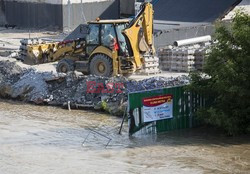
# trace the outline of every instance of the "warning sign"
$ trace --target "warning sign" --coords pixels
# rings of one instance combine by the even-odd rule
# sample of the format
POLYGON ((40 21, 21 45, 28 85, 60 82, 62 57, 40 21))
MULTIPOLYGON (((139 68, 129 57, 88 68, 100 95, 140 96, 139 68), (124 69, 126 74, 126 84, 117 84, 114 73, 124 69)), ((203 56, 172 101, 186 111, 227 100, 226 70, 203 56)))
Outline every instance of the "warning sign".
POLYGON ((172 118, 173 116, 173 96, 171 95, 160 95, 162 96, 157 96, 146 98, 143 99, 143 121, 144 123, 149 122, 166 119, 172 118))

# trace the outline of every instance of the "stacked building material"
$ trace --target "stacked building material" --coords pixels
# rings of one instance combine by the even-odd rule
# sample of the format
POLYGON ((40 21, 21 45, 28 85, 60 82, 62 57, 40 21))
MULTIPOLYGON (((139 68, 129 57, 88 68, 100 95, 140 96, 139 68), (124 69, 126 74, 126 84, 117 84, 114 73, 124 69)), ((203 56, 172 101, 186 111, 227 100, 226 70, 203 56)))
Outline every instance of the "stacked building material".
POLYGON ((174 50, 173 50, 170 71, 187 72, 192 71, 194 68, 194 59, 193 52, 194 54, 194 49, 190 48, 191 49, 182 48, 178 48, 174 50))
POLYGON ((194 54, 195 58, 195 66, 196 70, 201 71, 203 70, 203 66, 205 62, 205 58, 208 54, 210 50, 209 48, 208 50, 208 46, 204 46, 196 50, 194 54))
POLYGON ((173 71, 182 72, 190 72, 196 70, 197 70, 201 71, 203 67, 205 57, 208 51, 209 47, 209 45, 200 45, 196 44, 196 45, 189 46, 175 47, 169 47, 163 48, 158 50, 158 55, 160 59, 159 61, 161 70, 173 71))
POLYGON ((159 50, 158 53, 160 65, 159 68, 162 70, 170 70, 171 66, 172 59, 173 55, 173 52, 171 48, 163 48, 159 50))
POLYGON ((19 54, 20 54, 19 59, 23 61, 25 60, 28 54, 28 45, 30 45, 39 44, 43 42, 39 39, 23 39, 19 42, 21 43, 19 50, 20 51, 19 54))
POLYGON ((152 74, 156 74, 160 73, 159 64, 159 58, 155 56, 149 55, 144 55, 143 58, 143 66, 141 70, 140 69, 139 74, 143 74, 147 75, 152 74))

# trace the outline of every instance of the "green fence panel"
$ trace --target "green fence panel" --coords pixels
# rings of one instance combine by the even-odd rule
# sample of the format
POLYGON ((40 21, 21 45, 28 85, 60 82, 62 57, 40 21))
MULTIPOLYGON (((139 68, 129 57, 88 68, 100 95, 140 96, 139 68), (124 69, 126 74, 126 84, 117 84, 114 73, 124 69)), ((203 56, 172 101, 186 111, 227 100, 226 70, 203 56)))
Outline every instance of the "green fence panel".
POLYGON ((190 128, 199 125, 199 122, 193 117, 193 113, 200 107, 204 106, 205 100, 203 97, 193 93, 188 92, 185 90, 185 86, 177 86, 179 87, 164 88, 160 89, 156 89, 148 91, 142 91, 134 93, 129 93, 128 96, 129 105, 128 109, 129 121, 129 132, 131 135, 145 127, 153 123, 156 128, 156 132, 162 132, 181 129, 190 128), (143 99, 150 97, 164 96, 163 95, 173 95, 172 101, 173 107, 173 117, 168 119, 153 121, 155 122, 143 122, 143 99))

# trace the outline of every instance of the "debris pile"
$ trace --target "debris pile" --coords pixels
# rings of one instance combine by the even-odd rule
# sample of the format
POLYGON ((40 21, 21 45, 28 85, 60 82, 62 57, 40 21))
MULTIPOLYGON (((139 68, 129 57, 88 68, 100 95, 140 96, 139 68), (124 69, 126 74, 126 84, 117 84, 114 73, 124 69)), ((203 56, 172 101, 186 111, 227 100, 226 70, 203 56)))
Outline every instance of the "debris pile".
POLYGON ((66 74, 59 74, 51 72, 41 72, 31 68, 23 68, 19 66, 14 62, 6 61, 0 61, 0 97, 10 98, 38 104, 45 104, 62 106, 74 108, 82 107, 87 108, 85 107, 96 109, 103 109, 114 115, 122 115, 127 104, 127 93, 132 92, 153 89, 174 86, 184 85, 189 83, 189 78, 186 76, 182 76, 175 78, 155 77, 139 81, 131 80, 121 76, 113 77, 112 78, 92 76, 92 75, 87 76, 77 75, 73 72, 66 74))
POLYGON ((177 86, 184 85, 188 84, 190 79, 189 78, 188 76, 183 76, 185 75, 174 78, 172 77, 166 78, 168 77, 153 77, 151 78, 138 81, 132 80, 128 81, 126 87, 127 87, 126 89, 127 93, 132 92, 147 90, 160 88, 177 86))
POLYGON ((10 96, 11 92, 10 93, 11 85, 12 85, 17 82, 20 78, 20 74, 22 73, 23 69, 14 62, 6 61, 2 62, 0 62, 0 94, 3 98, 4 97, 10 96))

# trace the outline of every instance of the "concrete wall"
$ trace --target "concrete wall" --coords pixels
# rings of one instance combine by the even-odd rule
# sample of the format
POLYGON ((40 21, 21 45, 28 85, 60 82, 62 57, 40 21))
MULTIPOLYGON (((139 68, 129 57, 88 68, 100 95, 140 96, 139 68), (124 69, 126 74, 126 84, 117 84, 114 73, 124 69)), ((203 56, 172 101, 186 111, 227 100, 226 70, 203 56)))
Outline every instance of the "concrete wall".
POLYGON ((86 23, 86 21, 90 21, 95 20, 98 16, 102 19, 115 19, 119 18, 119 0, 110 0, 94 2, 92 0, 91 2, 79 3, 79 0, 75 1, 67 1, 67 5, 64 1, 63 8, 63 30, 72 30, 76 28, 79 24, 86 23))
POLYGON ((75 29, 78 25, 87 21, 94 20, 98 17, 105 19, 112 19, 119 18, 119 0, 17 0, 0 0, 0 25, 7 24, 16 25, 17 27, 24 28, 46 29, 49 30, 71 30, 75 29))
POLYGON ((173 42, 177 40, 187 39, 191 38, 196 37, 207 35, 213 35, 215 30, 215 28, 213 24, 207 24, 205 25, 195 26, 179 28, 177 29, 173 29, 158 31, 154 33, 154 40, 156 49, 164 47, 167 45, 173 45, 173 42))
POLYGON ((183 22, 196 22, 194 23, 203 22, 213 22, 217 19, 221 17, 229 10, 239 3, 240 3, 240 0, 187 0, 159 0, 154 6, 155 13, 154 16, 156 20, 168 21, 183 22))
POLYGON ((164 47, 167 45, 172 45, 175 40, 179 40, 202 36, 207 35, 214 35, 215 28, 212 23, 219 18, 220 18, 239 3, 240 3, 240 0, 189 0, 188 3, 184 0, 160 0, 152 2, 158 2, 154 4, 155 16, 154 26, 155 32, 155 44, 156 48, 164 47))
POLYGON ((243 1, 239 4, 231 11, 222 19, 225 20, 231 20, 234 16, 236 11, 239 10, 240 10, 250 15, 250 0, 241 0, 243 1))
POLYGON ((30 28, 43 29, 45 28, 55 30, 53 29, 58 29, 62 28, 62 8, 61 1, 59 0, 50 1, 48 0, 21 0, 17 1, 9 0, 2 0, 2 5, 4 8, 4 12, 6 19, 6 24, 16 25, 17 27, 24 28, 30 28))
POLYGON ((72 3, 76 3, 77 4, 82 3, 86 3, 99 2, 103 2, 108 1, 110 0, 59 0, 63 3, 62 4, 66 5, 64 4, 68 4, 69 1, 72 3))
POLYGON ((5 2, 10 1, 14 2, 13 1, 20 2, 29 3, 27 2, 32 3, 42 3, 57 4, 61 4, 62 2, 62 0, 4 0, 5 2))
POLYGON ((120 0, 120 13, 122 17, 127 17, 134 16, 135 12, 135 8, 134 3, 135 5, 136 0, 129 0, 129 3, 128 0, 120 0))
POLYGON ((0 0, 0 26, 5 24, 6 22, 5 15, 4 11, 5 11, 4 5, 4 1, 2 0, 0 0))

